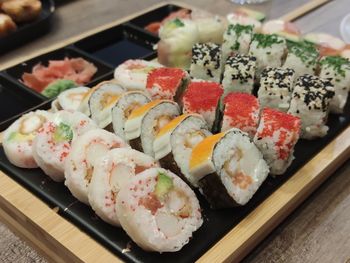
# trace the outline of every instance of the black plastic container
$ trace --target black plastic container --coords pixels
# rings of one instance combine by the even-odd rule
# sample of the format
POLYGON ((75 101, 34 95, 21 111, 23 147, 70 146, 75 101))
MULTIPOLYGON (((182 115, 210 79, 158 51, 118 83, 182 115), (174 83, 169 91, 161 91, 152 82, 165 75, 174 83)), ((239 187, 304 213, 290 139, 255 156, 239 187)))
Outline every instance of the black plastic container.
POLYGON ((23 85, 14 82, 7 78, 2 74, 0 74, 0 109, 1 107, 0 114, 0 128, 4 121, 41 103, 45 100, 45 97, 29 89, 23 85))
POLYGON ((0 38, 0 54, 4 53, 8 51, 26 43, 42 35, 46 34, 50 30, 53 16, 55 8, 54 1, 52 0, 42 0, 42 10, 38 18, 32 22, 20 24, 18 25, 17 30, 11 33, 7 37, 0 38))
POLYGON ((92 63, 97 67, 97 71, 90 82, 85 85, 90 86, 90 83, 95 83, 101 80, 105 79, 106 75, 110 75, 113 69, 111 66, 98 59, 91 56, 83 51, 78 50, 73 47, 64 47, 66 48, 59 49, 39 56, 4 70, 4 74, 9 77, 13 80, 19 83, 23 73, 26 72, 32 72, 32 68, 36 65, 40 63, 47 66, 49 60, 62 60, 66 57, 70 58, 74 58, 81 57, 87 61, 92 63))
MULTIPOLYGON (((137 17, 129 21, 129 23, 130 23, 142 29, 143 29, 148 25, 153 22, 159 22, 161 21, 173 12, 178 11, 178 10, 184 8, 176 5, 168 4, 170 5, 163 6, 154 10, 151 11, 143 15, 137 17)), ((152 34, 154 33, 148 32, 152 34)), ((149 31, 144 30, 147 32, 149 31)))
POLYGON ((132 25, 126 24, 122 24, 106 30, 89 37, 82 39, 73 45, 78 48, 111 65, 116 66, 128 59, 144 58, 153 53, 153 46, 159 41, 158 37, 139 29, 132 25))

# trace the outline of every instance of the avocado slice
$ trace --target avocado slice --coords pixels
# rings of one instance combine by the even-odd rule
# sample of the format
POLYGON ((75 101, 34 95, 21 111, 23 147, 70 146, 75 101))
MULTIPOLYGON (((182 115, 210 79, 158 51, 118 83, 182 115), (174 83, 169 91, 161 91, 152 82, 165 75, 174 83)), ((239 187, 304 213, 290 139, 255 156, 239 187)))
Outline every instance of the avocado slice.
POLYGON ((261 22, 264 20, 265 20, 266 16, 264 13, 258 11, 243 7, 240 7, 236 9, 235 12, 238 13, 244 14, 257 20, 261 22))
POLYGON ((54 140, 58 142, 65 141, 71 141, 73 138, 73 132, 70 126, 64 123, 60 123, 56 128, 56 129, 53 136, 54 140))
POLYGON ((161 172, 159 172, 157 178, 157 183, 155 188, 154 193, 158 198, 159 199, 164 199, 165 195, 174 187, 173 181, 174 180, 165 173, 161 172))

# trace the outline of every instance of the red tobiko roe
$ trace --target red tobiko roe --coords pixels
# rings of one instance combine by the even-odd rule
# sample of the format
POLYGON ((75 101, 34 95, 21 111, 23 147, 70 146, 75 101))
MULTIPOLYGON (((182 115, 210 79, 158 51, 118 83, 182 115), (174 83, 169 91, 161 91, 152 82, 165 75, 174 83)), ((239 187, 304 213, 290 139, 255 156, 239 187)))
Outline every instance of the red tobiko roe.
POLYGON ((250 94, 246 93, 234 93, 232 92, 227 95, 224 99, 225 108, 224 113, 226 115, 232 117, 240 116, 249 117, 251 114, 253 112, 259 108, 259 104, 258 99, 254 96, 250 94))
POLYGON ((157 68, 153 70, 148 74, 146 88, 151 90, 153 86, 156 85, 161 89, 165 91, 166 90, 170 91, 174 93, 175 93, 177 88, 181 83, 181 79, 185 78, 186 74, 184 70, 177 68, 169 68, 163 67, 165 68, 157 68))
POLYGON ((215 110, 221 97, 223 93, 223 88, 219 83, 207 81, 200 82, 191 82, 187 88, 183 97, 183 103, 187 110, 193 111, 208 110, 215 110))

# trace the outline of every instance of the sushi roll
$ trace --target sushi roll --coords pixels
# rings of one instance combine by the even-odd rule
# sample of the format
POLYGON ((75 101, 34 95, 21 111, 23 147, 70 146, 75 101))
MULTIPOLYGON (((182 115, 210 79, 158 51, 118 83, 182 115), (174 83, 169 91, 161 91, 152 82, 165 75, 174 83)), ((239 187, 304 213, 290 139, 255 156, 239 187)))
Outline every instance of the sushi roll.
POLYGON ((231 13, 227 14, 226 18, 229 24, 237 25, 236 24, 247 26, 252 26, 254 31, 254 32, 258 32, 261 30, 262 24, 259 20, 254 17, 248 16, 248 15, 237 12, 233 13, 231 13))
POLYGON ((72 143, 70 151, 66 159, 64 168, 65 184, 69 189, 73 196, 74 196, 80 201, 88 205, 89 205, 88 198, 88 189, 94 169, 100 156, 104 156, 111 149, 124 147, 125 148, 131 148, 123 140, 114 134, 102 129, 94 129, 87 132, 80 136, 72 143))
POLYGON ((91 88, 81 86, 81 87, 72 88, 64 91, 59 94, 57 98, 53 101, 52 102, 52 107, 51 107, 53 112, 56 112, 60 110, 69 110, 73 111, 78 110, 79 107, 85 95, 86 94, 87 94, 90 89, 91 88))
POLYGON ((146 251, 169 252, 174 252, 179 250, 190 241, 193 233, 201 226, 203 222, 200 205, 196 196, 189 186, 176 175, 169 171, 161 168, 150 168, 139 174, 134 178, 123 188, 119 192, 116 204, 118 218, 122 227, 136 244, 146 251))
POLYGON ((137 59, 131 59, 124 62, 117 67, 114 72, 114 77, 116 82, 128 90, 139 90, 144 91, 146 87, 147 76, 149 72, 156 68, 162 67, 162 65, 156 62, 137 59))
POLYGON ((199 34, 198 29, 195 23, 189 19, 185 19, 175 18, 164 23, 162 27, 160 28, 159 33, 160 40, 157 45, 158 58, 158 62, 168 67, 174 67, 186 69, 186 70, 190 68, 191 60, 191 54, 193 45, 199 41, 199 34))
POLYGON ((258 96, 259 102, 262 108, 268 107, 278 109, 281 111, 285 112, 288 110, 290 103, 293 86, 294 78, 294 70, 287 68, 275 68, 267 67, 262 71, 260 79, 260 86, 258 92, 258 96))
POLYGON ((252 39, 253 33, 253 26, 249 25, 230 24, 227 28, 223 35, 222 54, 222 62, 225 63, 228 58, 237 54, 248 54, 250 43, 252 39))
POLYGON ((88 102, 91 114, 91 118, 95 121, 100 128, 104 128, 111 131, 113 130, 112 125, 112 109, 118 99, 125 91, 125 89, 119 85, 113 82, 108 81, 100 83, 96 89, 92 91, 88 102))
POLYGON ((334 96, 334 88, 330 82, 315 76, 306 74, 298 78, 293 90, 290 106, 288 113, 300 117, 302 124, 301 138, 308 139, 313 139, 319 137, 323 137, 326 135, 329 128, 326 124, 329 111, 330 103, 334 96))
POLYGON ((198 143, 211 134, 208 129, 207 123, 205 121, 202 116, 195 114, 184 114, 174 119, 162 128, 154 140, 153 147, 155 153, 155 157, 160 163, 162 167, 170 170, 179 176, 185 181, 196 187, 194 180, 191 177, 189 173, 189 160, 193 149, 198 143))
POLYGON ((199 81, 195 82, 191 82, 185 92, 182 100, 183 108, 183 113, 196 113, 202 115, 208 124, 210 130, 215 130, 216 127, 215 120, 219 110, 218 108, 220 99, 223 93, 223 88, 219 83, 208 81, 199 81))
POLYGON ((335 94, 333 98, 330 103, 330 111, 333 113, 342 113, 345 105, 347 101, 349 90, 350 92, 350 60, 337 56, 325 56, 320 62, 320 70, 319 77, 330 80, 330 81, 334 87, 335 94))
POLYGON ((203 43, 198 43, 193 46, 192 51, 192 57, 190 69, 190 73, 191 77, 204 80, 208 80, 218 82, 220 82, 222 69, 221 62, 221 47, 218 45, 213 43, 209 43, 201 44, 203 43))
POLYGON ((101 219, 110 224, 120 226, 120 225, 117 215, 117 210, 115 206, 119 191, 125 187, 133 177, 145 170, 154 167, 158 167, 157 162, 151 157, 145 154, 135 150, 126 148, 117 148, 109 151, 100 158, 97 158, 94 167, 90 183, 88 186, 88 200, 92 208, 101 219))
POLYGON ((292 42, 300 42, 301 40, 300 36, 301 34, 300 30, 297 27, 294 23, 289 22, 282 20, 271 20, 266 22, 265 22, 262 27, 261 32, 264 34, 276 34, 281 36, 292 42))
POLYGON ((258 125, 259 119, 260 106, 257 98, 251 94, 243 93, 229 93, 223 100, 224 107, 222 123, 221 128, 221 132, 227 131, 232 128, 237 128, 247 133, 252 138, 254 137, 258 125))
POLYGON ((52 114, 45 111, 39 110, 25 114, 13 123, 3 132, 2 141, 2 145, 6 156, 11 163, 16 166, 22 168, 34 168, 38 167, 38 166, 33 156, 32 146, 34 138, 45 122, 52 118, 52 114))
POLYGON ((114 133, 126 141, 125 130, 125 123, 129 116, 133 110, 150 102, 151 100, 144 92, 138 91, 130 91, 122 94, 114 105, 112 109, 112 119, 113 129, 114 133))
POLYGON ((254 139, 255 144, 263 154, 264 159, 270 167, 270 173, 273 175, 280 175, 284 173, 291 163, 294 158, 293 154, 295 145, 298 141, 301 129, 301 121, 299 117, 273 109, 265 108, 262 112, 260 122, 256 133, 254 139))
POLYGON ((199 35, 199 39, 198 42, 201 43, 206 43, 210 42, 218 44, 222 44, 223 40, 223 35, 225 28, 225 23, 223 19, 217 15, 214 15, 208 12, 202 10, 194 9, 191 13, 191 17, 192 21, 196 24, 198 31, 199 35))
POLYGON ((224 90, 224 95, 225 95, 231 92, 235 92, 252 93, 254 86, 256 66, 256 58, 251 56, 238 54, 235 56, 229 57, 226 62, 224 72, 222 83, 224 90))
POLYGON ((273 67, 280 67, 282 64, 282 60, 285 55, 287 48, 286 42, 285 38, 281 37, 282 36, 274 35, 254 34, 253 37, 248 54, 257 58, 257 66, 256 75, 259 79, 260 73, 261 75, 262 70, 268 66, 273 67))
POLYGON ((167 68, 163 67, 165 68, 160 68, 152 70, 148 75, 147 79, 146 90, 150 95, 152 99, 164 99, 173 100, 178 102, 189 81, 189 77, 188 73, 184 70, 177 68, 167 68))
POLYGON ((346 47, 346 43, 341 39, 325 33, 310 33, 303 36, 303 39, 308 42, 315 44, 320 54, 320 56, 335 56, 340 55, 342 51, 346 47))
POLYGON ((190 170, 191 176, 197 180, 201 192, 205 197, 213 209, 225 208, 244 205, 249 201, 268 175, 269 169, 261 153, 250 139, 247 133, 243 132, 235 128, 233 128, 227 131, 207 137, 202 141, 193 149, 190 161, 190 170))
POLYGON ((287 42, 288 49, 288 53, 285 61, 282 68, 289 68, 294 69, 295 73, 295 79, 305 74, 309 74, 314 75, 317 67, 318 57, 319 59, 319 53, 317 49, 314 44, 307 42, 304 41, 300 42, 287 42))
POLYGON ((167 100, 155 100, 136 109, 132 111, 125 123, 125 137, 129 142, 132 148, 143 152, 151 156, 154 156, 153 146, 153 142, 160 129, 180 114, 180 110, 178 105, 175 102, 167 100))
POLYGON ((94 122, 83 114, 79 112, 59 111, 48 121, 47 121, 39 131, 33 141, 33 156, 35 161, 42 170, 56 182, 60 182, 64 180, 64 163, 70 151, 72 142, 79 136, 90 130, 98 128, 94 122))

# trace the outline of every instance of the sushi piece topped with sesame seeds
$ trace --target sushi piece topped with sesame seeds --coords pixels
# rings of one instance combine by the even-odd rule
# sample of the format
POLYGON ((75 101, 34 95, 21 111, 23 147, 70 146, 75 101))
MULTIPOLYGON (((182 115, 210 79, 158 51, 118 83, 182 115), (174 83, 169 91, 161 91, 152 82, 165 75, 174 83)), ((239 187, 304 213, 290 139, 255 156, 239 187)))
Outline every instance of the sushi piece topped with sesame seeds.
POLYGON ((223 93, 223 88, 219 83, 208 81, 200 81, 196 82, 191 82, 185 92, 183 98, 182 102, 183 106, 183 113, 197 113, 203 116, 211 130, 216 126, 214 124, 216 116, 220 99, 223 93))
POLYGON ((266 161, 270 168, 270 173, 273 175, 279 175, 284 173, 291 163, 294 158, 293 154, 295 145, 299 138, 301 126, 301 121, 299 117, 270 108, 265 108, 262 112, 259 126, 254 138, 255 143, 262 153, 265 161, 266 161))
POLYGON ((278 109, 285 112, 288 110, 290 103, 293 85, 294 79, 294 70, 287 68, 274 68, 268 67, 263 70, 260 79, 260 87, 258 91, 258 97, 262 108, 267 107, 278 109))
POLYGON ((286 40, 282 37, 277 35, 254 34, 253 37, 248 54, 257 58, 257 67, 256 76, 259 77, 263 69, 268 66, 273 67, 280 67, 282 64, 282 59, 286 52, 287 48, 286 40))
POLYGON ((350 62, 347 58, 343 58, 338 56, 327 56, 322 58, 320 62, 320 72, 319 76, 322 78, 330 80, 330 81, 334 87, 335 91, 335 95, 331 101, 330 106, 330 111, 333 113, 342 113, 348 97, 348 93, 350 90, 350 62))
POLYGON ((238 54, 235 56, 229 57, 226 62, 225 67, 224 74, 222 82, 223 88, 224 86, 225 95, 231 92, 237 92, 252 93, 253 88, 255 79, 256 63, 256 58, 251 56, 238 54))
POLYGON ((326 124, 328 116, 331 101, 335 94, 333 86, 329 80, 322 79, 316 76, 306 74, 298 78, 292 94, 292 98, 288 112, 301 118, 302 124, 302 131, 301 138, 312 139, 319 137, 323 137, 326 135, 329 128, 326 124))
POLYGON ((192 78, 215 81, 216 82, 220 82, 222 69, 221 62, 221 46, 213 43, 196 43, 192 49, 192 59, 190 69, 190 74, 192 78))
POLYGON ((150 94, 152 99, 165 99, 177 101, 179 100, 189 80, 189 76, 187 72, 179 68, 159 68, 153 70, 148 74, 146 88, 147 92, 150 94))
POLYGON ((248 133, 251 138, 255 135, 258 124, 259 118, 259 104, 258 99, 254 96, 250 94, 244 93, 230 93, 223 99, 224 107, 223 118, 221 128, 221 132, 226 131, 232 128, 237 128, 243 131, 248 133))
POLYGON ((253 27, 254 26, 250 25, 230 24, 224 33, 223 39, 222 50, 222 59, 224 63, 226 61, 228 57, 233 56, 236 54, 247 54, 249 50, 249 46, 252 39, 253 33, 253 27))

